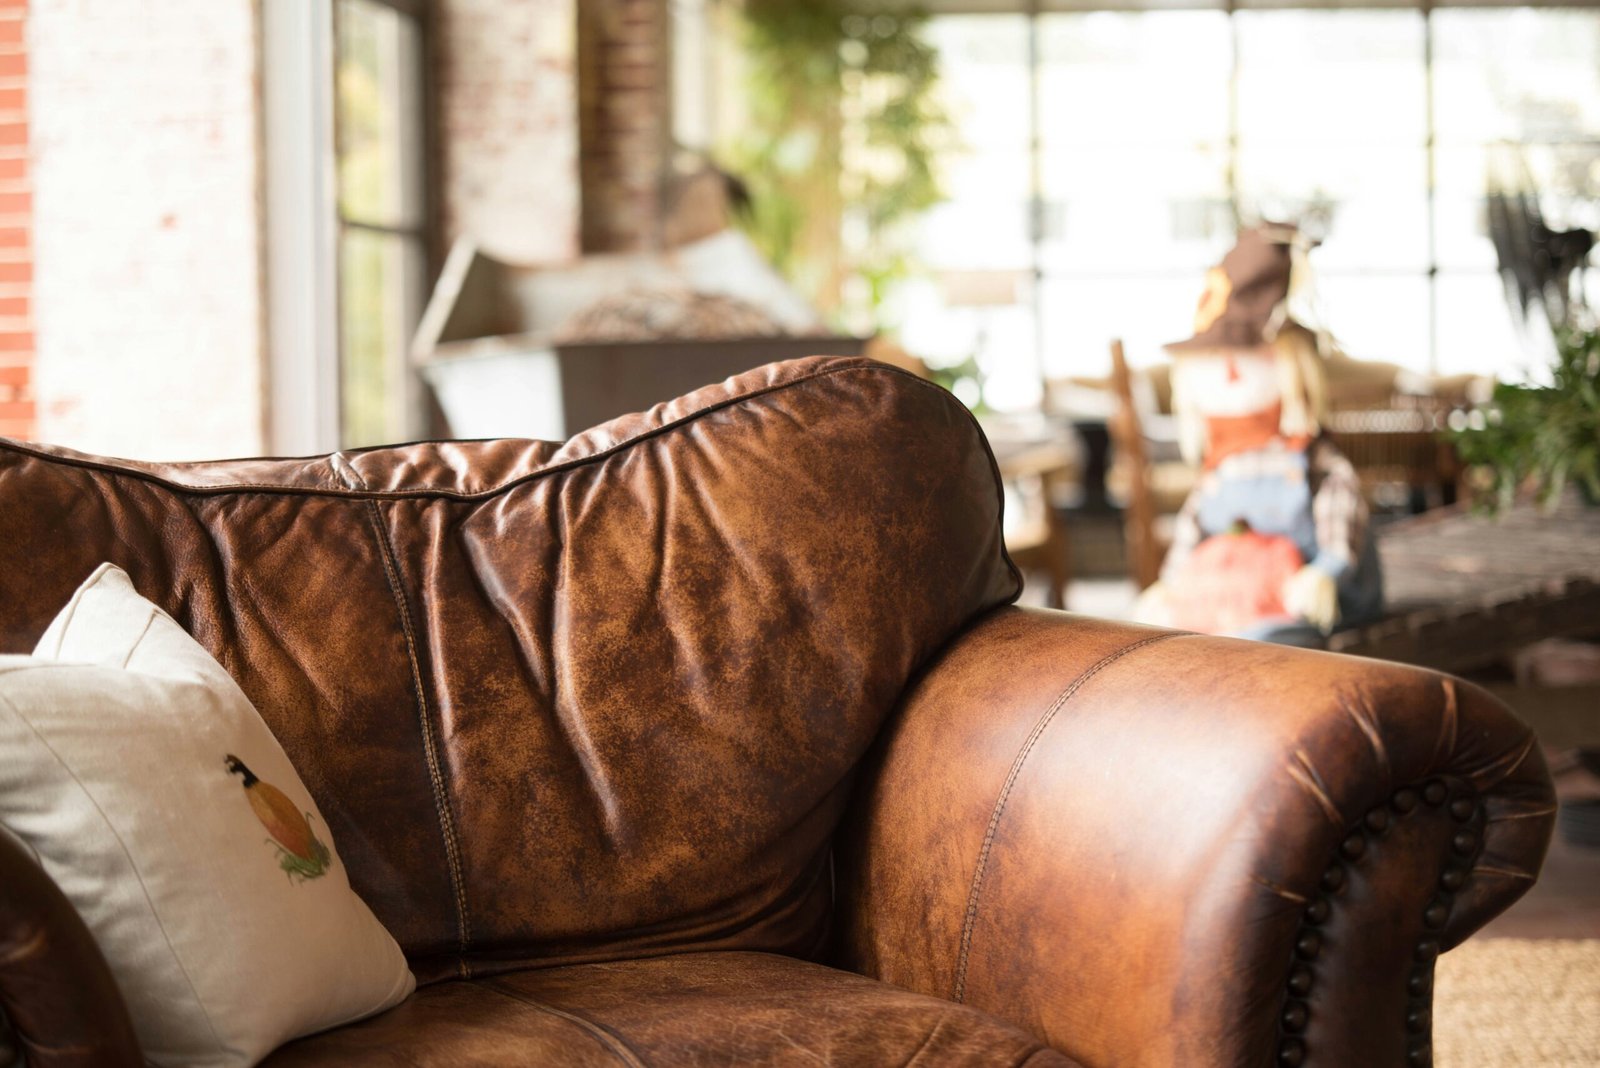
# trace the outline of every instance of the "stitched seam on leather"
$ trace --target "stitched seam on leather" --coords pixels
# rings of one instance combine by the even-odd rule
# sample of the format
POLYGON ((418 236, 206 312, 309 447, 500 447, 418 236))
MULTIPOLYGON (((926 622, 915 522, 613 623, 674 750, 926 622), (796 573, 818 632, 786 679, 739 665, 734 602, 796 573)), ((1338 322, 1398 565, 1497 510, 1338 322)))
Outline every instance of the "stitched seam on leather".
POLYGON ((646 1068, 642 1059, 627 1043, 624 1039, 609 1028, 578 1014, 567 1011, 507 988, 499 981, 480 981, 484 987, 509 999, 570 1022, 586 1032, 615 1057, 630 1068, 646 1068))
MULTIPOLYGON (((215 495, 245 492, 371 500, 446 499, 467 502, 482 501, 529 482, 598 462, 640 443, 683 427, 719 410, 831 376, 856 372, 896 374, 929 389, 943 391, 942 387, 888 364, 857 363, 823 368, 800 377, 721 400, 623 440, 589 456, 580 457, 524 474, 487 489, 470 493, 436 489, 372 490, 365 487, 363 479, 361 488, 283 486, 269 483, 237 483, 214 486, 198 486, 177 482, 163 476, 93 460, 59 456, 6 439, 0 439, 0 450, 26 455, 50 463, 81 468, 157 484, 175 492, 194 495, 215 495)), ((960 406, 984 443, 998 482, 998 466, 976 420, 964 406, 960 406)), ((344 460, 350 474, 335 470, 349 481, 355 470, 344 460)))
POLYGON ((962 928, 954 985, 951 1000, 963 1004, 967 966, 987 864, 995 836, 1010 794, 1036 742, 1061 708, 1080 688, 1102 670, 1127 655, 1150 645, 1183 635, 1177 632, 1153 635, 1130 644, 1106 655, 1073 680, 1054 700, 1033 727, 1014 760, 995 804, 978 856, 962 928))
MULTIPOLYGON (((428 769, 458 913, 458 953, 464 955, 472 938, 458 843, 422 677, 415 635, 406 598, 398 578, 398 568, 377 501, 368 499, 368 505, 386 576, 399 614, 412 676, 412 682, 422 734, 425 761, 428 769)), ((470 974, 464 959, 457 959, 458 971, 463 979, 470 974)))

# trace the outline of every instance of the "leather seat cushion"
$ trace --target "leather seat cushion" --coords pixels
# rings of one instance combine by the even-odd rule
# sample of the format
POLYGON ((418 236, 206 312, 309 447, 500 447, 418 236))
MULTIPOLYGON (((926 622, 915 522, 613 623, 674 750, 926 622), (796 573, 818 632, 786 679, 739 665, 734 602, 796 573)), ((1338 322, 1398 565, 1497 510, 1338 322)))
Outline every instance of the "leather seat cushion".
POLYGON ((362 1023, 291 1043, 267 1059, 264 1068, 310 1068, 339 1065, 418 1068, 525 1065, 600 1066, 827 1065, 842 1068, 889 1065, 1073 1067, 1074 1063, 1018 1029, 983 1012, 810 963, 763 953, 723 952, 558 967, 427 986, 399 1007, 362 1023))

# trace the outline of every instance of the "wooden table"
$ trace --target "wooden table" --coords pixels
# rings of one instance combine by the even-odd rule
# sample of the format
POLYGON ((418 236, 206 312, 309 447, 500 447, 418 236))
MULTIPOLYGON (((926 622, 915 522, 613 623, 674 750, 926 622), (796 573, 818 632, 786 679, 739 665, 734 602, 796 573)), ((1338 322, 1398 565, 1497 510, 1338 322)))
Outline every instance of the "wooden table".
MULTIPOLYGON (((1524 504, 1497 518, 1476 514, 1461 506, 1440 509, 1381 528, 1378 534, 1389 616, 1374 624, 1333 635, 1329 643, 1334 651, 1411 663, 1455 673, 1475 672, 1509 662, 1518 650, 1543 639, 1600 637, 1600 508, 1587 507, 1572 493, 1550 514, 1524 504)), ((1546 688, 1496 683, 1490 687, 1528 719, 1549 745, 1600 746, 1600 685, 1546 688)))

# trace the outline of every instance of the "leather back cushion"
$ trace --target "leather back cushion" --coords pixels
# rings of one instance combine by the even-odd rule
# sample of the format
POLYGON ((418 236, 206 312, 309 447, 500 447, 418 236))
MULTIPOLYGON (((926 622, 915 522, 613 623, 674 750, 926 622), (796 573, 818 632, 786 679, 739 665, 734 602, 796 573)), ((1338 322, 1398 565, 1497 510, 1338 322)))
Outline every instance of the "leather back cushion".
POLYGON ((830 894, 829 846, 857 763, 917 667, 976 614, 1016 596, 1018 581, 1002 549, 994 463, 972 419, 946 392, 874 361, 819 358, 772 365, 556 444, 512 441, 426 443, 300 459, 149 465, 0 442, 0 652, 25 651, 96 564, 112 560, 228 667, 278 736, 326 817, 353 884, 404 947, 423 981, 545 962, 611 959, 688 948, 812 952, 824 934, 830 894))

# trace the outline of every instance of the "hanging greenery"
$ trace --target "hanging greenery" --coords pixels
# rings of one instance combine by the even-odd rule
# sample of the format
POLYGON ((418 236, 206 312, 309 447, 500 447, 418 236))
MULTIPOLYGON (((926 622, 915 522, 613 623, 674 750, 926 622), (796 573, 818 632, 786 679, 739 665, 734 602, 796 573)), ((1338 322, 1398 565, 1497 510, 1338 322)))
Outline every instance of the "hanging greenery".
POLYGON ((1600 330, 1565 325, 1556 330, 1557 356, 1550 370, 1550 385, 1498 384, 1491 403, 1482 413, 1474 412, 1474 423, 1451 434, 1464 462, 1473 470, 1479 504, 1495 511, 1510 507, 1520 489, 1531 488, 1545 508, 1555 505, 1567 484, 1576 484, 1588 502, 1600 505, 1600 330))
POLYGON ((744 0, 739 16, 747 80, 744 125, 721 153, 751 188, 753 207, 745 225, 762 251, 826 313, 855 329, 880 327, 882 300, 889 286, 910 271, 908 222, 942 199, 934 161, 952 138, 954 125, 936 97, 938 55, 920 34, 927 16, 911 10, 877 11, 841 0, 744 0))

